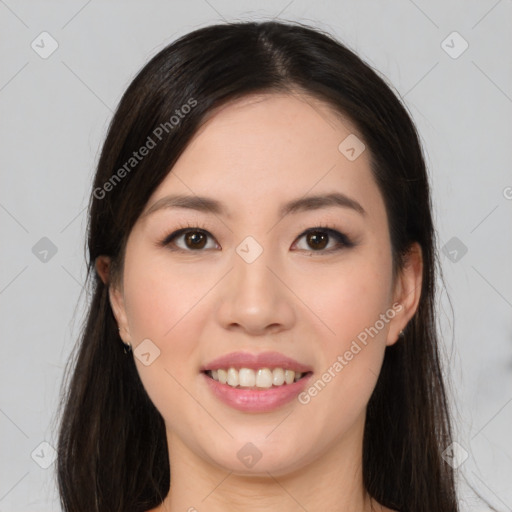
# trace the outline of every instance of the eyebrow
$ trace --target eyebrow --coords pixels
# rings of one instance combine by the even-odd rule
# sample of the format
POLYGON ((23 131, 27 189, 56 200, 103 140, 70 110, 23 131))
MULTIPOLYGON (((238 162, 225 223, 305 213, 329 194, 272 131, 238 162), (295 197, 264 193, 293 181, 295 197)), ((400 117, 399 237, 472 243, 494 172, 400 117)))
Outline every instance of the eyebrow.
MULTIPOLYGON (((282 205, 279 211, 279 216, 283 217, 288 214, 321 209, 331 207, 339 207, 351 209, 365 217, 366 212, 359 202, 342 193, 330 193, 330 194, 310 196, 293 200, 282 205)), ((222 203, 212 198, 194 195, 168 195, 155 202, 142 216, 145 217, 159 210, 173 208, 185 208, 207 213, 211 213, 222 216, 231 217, 222 203)))

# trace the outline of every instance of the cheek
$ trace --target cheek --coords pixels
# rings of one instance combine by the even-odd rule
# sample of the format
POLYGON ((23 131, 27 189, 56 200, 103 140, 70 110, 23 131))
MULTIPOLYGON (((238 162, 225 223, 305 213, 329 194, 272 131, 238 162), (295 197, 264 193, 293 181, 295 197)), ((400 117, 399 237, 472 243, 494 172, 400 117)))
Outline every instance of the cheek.
MULTIPOLYGON (((365 332, 379 320, 381 314, 385 314, 389 306, 391 277, 386 260, 354 258, 354 262, 349 265, 333 268, 316 276, 314 287, 309 286, 308 302, 325 326, 325 334, 322 338, 326 343, 325 352, 330 354, 334 351, 341 350, 361 333, 365 332)), ((387 331, 387 322, 384 327, 379 323, 379 334, 385 335, 387 331)))
POLYGON ((202 279, 197 279, 197 273, 194 269, 194 265, 177 265, 164 253, 160 255, 148 255, 141 251, 132 251, 131 257, 126 259, 125 274, 125 303, 131 332, 139 338, 150 337, 161 343, 168 343, 168 338, 172 338, 182 323, 186 322, 188 316, 194 313, 195 306, 200 302, 209 284, 202 279))
POLYGON ((164 257, 146 258, 142 251, 133 251, 126 260, 124 280, 125 303, 134 352, 134 358, 141 381, 149 396, 168 424, 174 424, 177 412, 195 407, 185 389, 190 388, 190 382, 195 370, 195 362, 200 361, 199 342, 202 328, 201 319, 206 315, 201 299, 211 285, 203 280, 194 279, 192 265, 184 272, 182 267, 179 271, 164 257), (149 339, 157 348, 151 348, 151 363, 146 366, 138 356, 137 346, 142 342, 149 339))
POLYGON ((377 273, 362 269, 336 281, 336 286, 331 284, 326 293, 321 296, 321 303, 316 305, 322 309, 322 318, 331 331, 321 327, 323 335, 317 337, 319 360, 319 368, 309 386, 299 398, 300 403, 305 406, 304 413, 317 419, 310 427, 312 436, 330 438, 348 430, 364 411, 374 389, 381 367, 386 345, 385 343, 388 325, 380 319, 387 309, 387 295, 377 273))
MULTIPOLYGON (((395 313, 389 302, 391 285, 391 257, 382 251, 377 251, 364 257, 355 258, 351 264, 323 275, 321 281, 323 293, 309 294, 316 297, 316 310, 321 312, 320 316, 330 330, 323 329, 324 335, 318 337, 319 351, 322 355, 322 367, 305 393, 302 404, 309 403, 310 411, 318 415, 326 408, 330 409, 331 420, 335 417, 332 425, 349 425, 364 408, 375 386, 384 355, 389 324, 395 313)), ((328 424, 321 427, 329 428, 328 424)))
POLYGON ((201 331, 207 314, 202 299, 211 285, 207 279, 198 279, 192 265, 176 268, 165 257, 144 258, 142 252, 138 254, 134 251, 126 261, 125 272, 125 303, 136 365, 143 384, 158 409, 162 412, 180 409, 181 400, 187 400, 179 383, 189 382, 199 364, 201 331), (156 346, 153 353, 158 354, 149 366, 145 366, 137 356, 142 349, 137 350, 137 346, 148 338, 156 346))

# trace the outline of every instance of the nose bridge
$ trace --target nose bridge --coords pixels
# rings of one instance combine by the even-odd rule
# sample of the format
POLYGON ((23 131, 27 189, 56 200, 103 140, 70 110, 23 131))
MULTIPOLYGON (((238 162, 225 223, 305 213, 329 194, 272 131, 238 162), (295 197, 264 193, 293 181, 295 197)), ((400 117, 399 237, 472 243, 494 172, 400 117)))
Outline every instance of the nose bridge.
POLYGON ((239 296, 253 296, 255 301, 257 299, 256 295, 265 294, 274 295, 275 283, 272 282, 275 278, 269 267, 276 266, 277 260, 274 252, 268 247, 259 242, 252 236, 247 236, 236 248, 233 261, 234 267, 234 278, 237 290, 236 291, 239 296))
POLYGON ((251 332, 263 331, 270 326, 289 327, 294 318, 293 311, 293 305, 285 287, 276 276, 279 272, 279 259, 274 251, 266 247, 252 236, 248 236, 237 246, 233 255, 233 267, 228 276, 228 281, 221 302, 219 312, 221 321, 225 327, 235 324, 251 332))

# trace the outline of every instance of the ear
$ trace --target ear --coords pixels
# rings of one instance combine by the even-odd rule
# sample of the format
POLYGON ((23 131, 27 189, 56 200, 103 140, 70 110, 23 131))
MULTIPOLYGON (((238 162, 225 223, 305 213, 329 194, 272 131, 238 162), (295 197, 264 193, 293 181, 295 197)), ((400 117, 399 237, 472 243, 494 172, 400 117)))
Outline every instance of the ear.
POLYGON ((118 288, 117 283, 113 283, 110 277, 111 263, 111 259, 107 256, 101 255, 96 258, 95 263, 96 270, 105 285, 108 286, 109 298, 110 304, 115 318, 120 329, 119 334, 122 340, 126 343, 131 343, 131 339, 129 331, 123 293, 122 289, 118 288))
POLYGON ((420 243, 414 242, 409 249, 405 258, 404 267, 398 275, 393 297, 393 304, 400 303, 401 309, 396 308, 397 313, 391 322, 388 334, 387 345, 393 345, 398 339, 401 330, 403 330, 416 312, 418 307, 422 289, 423 257, 420 243))

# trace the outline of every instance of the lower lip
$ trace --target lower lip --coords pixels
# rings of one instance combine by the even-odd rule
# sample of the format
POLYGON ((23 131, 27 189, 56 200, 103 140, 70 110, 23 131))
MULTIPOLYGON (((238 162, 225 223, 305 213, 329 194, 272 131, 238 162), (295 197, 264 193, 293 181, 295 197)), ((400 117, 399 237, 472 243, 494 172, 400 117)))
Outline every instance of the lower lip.
POLYGON ((216 397, 226 404, 241 411, 250 412, 268 412, 276 409, 292 401, 299 393, 303 391, 312 374, 307 375, 299 380, 291 384, 285 384, 281 386, 258 390, 235 388, 217 381, 203 373, 205 379, 207 384, 216 397))

